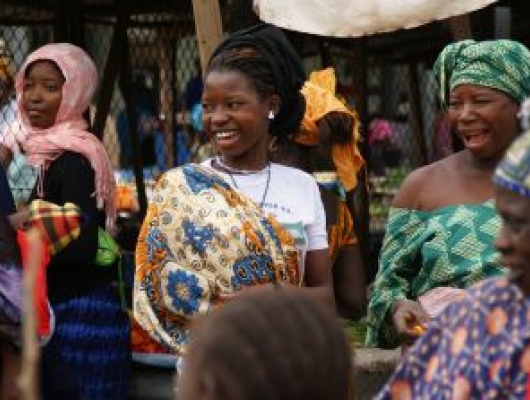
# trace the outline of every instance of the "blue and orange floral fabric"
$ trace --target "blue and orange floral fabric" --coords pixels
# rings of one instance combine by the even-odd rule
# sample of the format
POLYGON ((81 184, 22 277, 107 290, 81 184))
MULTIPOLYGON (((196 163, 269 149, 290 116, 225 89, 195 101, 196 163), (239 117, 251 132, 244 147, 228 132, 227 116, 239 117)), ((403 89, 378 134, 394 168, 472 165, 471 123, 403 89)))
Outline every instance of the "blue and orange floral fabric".
POLYGON ((210 311, 236 292, 251 286, 280 281, 300 286, 301 278, 298 263, 298 253, 291 235, 270 215, 265 214, 258 205, 235 191, 219 176, 208 167, 191 164, 167 172, 161 177, 155 189, 140 233, 136 250, 136 268, 134 290, 134 316, 139 325, 152 337, 178 354, 184 353, 188 340, 188 329, 190 321, 196 316, 210 311))

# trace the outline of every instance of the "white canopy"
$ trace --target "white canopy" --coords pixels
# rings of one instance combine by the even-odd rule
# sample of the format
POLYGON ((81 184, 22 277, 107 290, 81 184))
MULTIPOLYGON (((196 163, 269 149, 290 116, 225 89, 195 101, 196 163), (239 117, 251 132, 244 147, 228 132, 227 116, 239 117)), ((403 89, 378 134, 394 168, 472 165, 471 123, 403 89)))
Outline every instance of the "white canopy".
POLYGON ((254 0, 254 8, 261 20, 286 29, 325 36, 344 37, 356 37, 406 28, 411 28, 437 20, 443 19, 477 10, 497 1, 498 0, 254 0))

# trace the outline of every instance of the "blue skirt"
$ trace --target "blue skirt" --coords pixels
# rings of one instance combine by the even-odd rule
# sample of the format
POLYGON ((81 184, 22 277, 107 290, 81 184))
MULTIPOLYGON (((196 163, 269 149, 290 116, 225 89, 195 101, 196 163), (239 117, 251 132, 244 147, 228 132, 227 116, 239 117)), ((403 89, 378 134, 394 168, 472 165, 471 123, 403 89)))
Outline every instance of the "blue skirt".
POLYGON ((96 289, 80 297, 72 298, 65 302, 52 305, 55 315, 55 330, 51 339, 47 346, 42 349, 42 381, 43 400, 81 399, 88 400, 120 400, 128 398, 131 356, 130 351, 130 327, 128 315, 121 308, 116 289, 110 286, 96 289))

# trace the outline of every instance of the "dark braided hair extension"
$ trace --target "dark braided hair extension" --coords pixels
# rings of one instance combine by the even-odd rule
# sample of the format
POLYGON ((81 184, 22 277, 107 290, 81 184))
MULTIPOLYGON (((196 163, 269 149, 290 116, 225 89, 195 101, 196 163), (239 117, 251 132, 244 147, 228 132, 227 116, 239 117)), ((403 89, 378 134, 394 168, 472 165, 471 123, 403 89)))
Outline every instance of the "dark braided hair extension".
POLYGON ((351 392, 352 362, 352 352, 339 324, 333 315, 305 294, 288 290, 271 290, 256 289, 217 312, 205 317, 194 332, 187 365, 196 374, 195 379, 209 379, 220 399, 228 398, 242 400, 346 400, 351 392))
POLYGON ((217 47, 212 56, 206 69, 206 75, 212 71, 233 70, 238 71, 248 78, 258 93, 265 98, 272 95, 278 95, 280 99, 280 110, 271 122, 269 130, 271 134, 281 140, 285 139, 289 135, 297 131, 305 111, 305 100, 300 90, 306 78, 301 62, 294 49, 280 29, 268 24, 261 24, 232 34, 217 47))

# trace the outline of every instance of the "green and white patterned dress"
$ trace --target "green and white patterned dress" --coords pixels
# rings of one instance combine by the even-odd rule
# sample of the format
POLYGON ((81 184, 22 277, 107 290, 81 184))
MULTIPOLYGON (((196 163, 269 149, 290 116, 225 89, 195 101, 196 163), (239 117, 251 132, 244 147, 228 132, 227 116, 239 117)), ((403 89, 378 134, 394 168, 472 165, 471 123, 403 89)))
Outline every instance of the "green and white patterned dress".
POLYGON ((500 228, 500 219, 495 209, 493 201, 489 199, 486 203, 448 206, 429 212, 399 208, 391 208, 387 226, 387 230, 380 255, 379 270, 375 280, 368 310, 368 323, 367 346, 394 347, 398 345, 397 338, 385 321, 387 313, 395 301, 402 299, 415 299, 431 289, 443 286, 461 288, 466 288, 487 277, 506 274, 506 270, 497 263, 498 255, 494 247, 494 241, 500 228))

